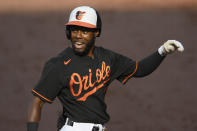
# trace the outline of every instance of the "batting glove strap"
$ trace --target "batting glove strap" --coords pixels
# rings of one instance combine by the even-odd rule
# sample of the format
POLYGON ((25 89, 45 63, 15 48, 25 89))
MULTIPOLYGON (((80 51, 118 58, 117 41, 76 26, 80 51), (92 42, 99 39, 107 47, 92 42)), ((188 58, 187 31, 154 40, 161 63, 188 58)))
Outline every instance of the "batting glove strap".
POLYGON ((167 54, 163 46, 163 44, 159 49, 158 47, 158 52, 161 56, 165 56, 167 54))
POLYGON ((28 122, 27 125, 27 131, 38 131, 38 123, 36 122, 28 122))

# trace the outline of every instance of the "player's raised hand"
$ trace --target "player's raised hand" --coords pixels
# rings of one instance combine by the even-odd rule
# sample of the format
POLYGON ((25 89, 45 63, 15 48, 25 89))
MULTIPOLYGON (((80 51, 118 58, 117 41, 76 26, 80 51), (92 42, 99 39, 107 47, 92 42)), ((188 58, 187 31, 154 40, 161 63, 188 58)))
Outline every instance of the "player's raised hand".
POLYGON ((179 41, 173 40, 169 40, 163 44, 158 50, 159 54, 163 56, 174 52, 177 50, 180 52, 183 52, 184 51, 184 47, 183 46, 179 41))

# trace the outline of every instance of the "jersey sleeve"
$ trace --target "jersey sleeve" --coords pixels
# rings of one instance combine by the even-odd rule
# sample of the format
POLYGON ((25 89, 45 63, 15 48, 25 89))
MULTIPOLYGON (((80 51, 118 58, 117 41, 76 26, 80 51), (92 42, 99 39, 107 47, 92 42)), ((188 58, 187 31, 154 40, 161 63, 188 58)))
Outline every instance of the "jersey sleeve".
POLYGON ((131 59, 125 56, 118 54, 117 55, 116 53, 115 58, 113 62, 113 68, 112 73, 113 77, 112 75, 113 78, 118 80, 119 81, 123 84, 125 84, 136 72, 138 68, 138 62, 131 59))
POLYGON ((60 73, 61 67, 60 62, 59 62, 55 59, 50 59, 45 65, 42 73, 40 79, 36 85, 34 89, 32 89, 33 96, 34 95, 39 97, 44 101, 50 103, 54 100, 60 91, 62 87, 61 72, 60 73))

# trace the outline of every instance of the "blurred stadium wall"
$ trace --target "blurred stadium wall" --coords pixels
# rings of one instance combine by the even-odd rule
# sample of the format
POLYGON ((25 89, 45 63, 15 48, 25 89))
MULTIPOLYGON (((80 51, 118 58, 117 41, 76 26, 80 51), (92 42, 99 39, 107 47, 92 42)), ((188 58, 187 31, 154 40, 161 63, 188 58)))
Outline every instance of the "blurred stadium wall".
POLYGON ((156 8, 195 8, 197 4, 197 0, 115 0, 111 1, 101 0, 55 0, 41 0, 37 1, 33 0, 9 0, 11 1, 5 0, 1 0, 0 9, 1 12, 24 11, 51 11, 51 10, 55 11, 59 11, 72 8, 77 6, 80 5, 89 5, 94 7, 98 9, 107 10, 136 10, 134 9, 140 10, 156 8))
MULTIPOLYGON (((31 90, 39 79, 44 64, 47 59, 56 55, 70 44, 65 37, 63 24, 68 20, 69 12, 78 5, 87 5, 92 6, 99 10, 103 21, 103 29, 101 37, 97 39, 97 45, 113 50, 129 57, 135 60, 139 60, 153 52, 165 41, 169 39, 176 39, 182 42, 186 48, 184 54, 176 53, 169 56, 154 73, 147 77, 139 79, 132 78, 124 87, 117 81, 113 82, 108 91, 106 99, 108 106, 108 111, 111 116, 111 120, 107 125, 109 131, 118 131, 122 130, 135 131, 197 131, 197 95, 196 80, 197 72, 196 68, 197 64, 197 43, 197 0, 110 0, 112 1, 102 0, 8 0, 0 0, 0 81, 1 85, 0 106, 0 131, 26 131, 26 123, 27 111, 31 104, 32 97, 31 90)), ((56 131, 56 122, 58 115, 61 111, 61 103, 56 99, 52 105, 46 104, 43 109, 40 125, 40 131, 56 131)))

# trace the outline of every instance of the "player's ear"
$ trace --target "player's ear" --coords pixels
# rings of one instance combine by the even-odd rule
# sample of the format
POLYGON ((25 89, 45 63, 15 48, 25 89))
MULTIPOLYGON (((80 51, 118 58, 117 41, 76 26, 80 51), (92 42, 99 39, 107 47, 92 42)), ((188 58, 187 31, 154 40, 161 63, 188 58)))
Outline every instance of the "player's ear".
POLYGON ((94 32, 95 37, 98 37, 99 35, 99 31, 98 30, 94 32))

